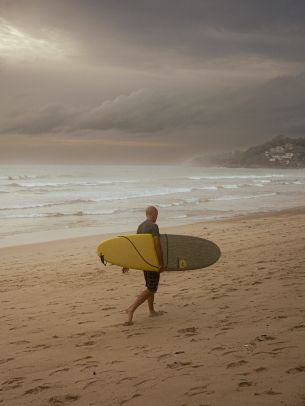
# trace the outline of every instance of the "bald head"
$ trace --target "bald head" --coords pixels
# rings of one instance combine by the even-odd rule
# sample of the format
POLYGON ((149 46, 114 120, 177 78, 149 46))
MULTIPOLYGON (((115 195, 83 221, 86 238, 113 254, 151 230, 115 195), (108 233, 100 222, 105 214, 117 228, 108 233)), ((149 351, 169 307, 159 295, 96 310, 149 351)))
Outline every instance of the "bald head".
POLYGON ((158 212, 157 208, 153 206, 150 206, 146 208, 146 215, 147 219, 153 222, 155 222, 156 221, 158 216, 158 212))

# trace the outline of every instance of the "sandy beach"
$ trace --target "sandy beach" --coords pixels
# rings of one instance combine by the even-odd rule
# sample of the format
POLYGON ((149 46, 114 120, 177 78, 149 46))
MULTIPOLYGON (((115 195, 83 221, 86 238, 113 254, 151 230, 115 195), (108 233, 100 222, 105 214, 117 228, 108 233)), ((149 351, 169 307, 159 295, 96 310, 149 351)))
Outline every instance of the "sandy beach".
POLYGON ((218 244, 223 252, 220 261, 207 269, 177 273, 163 273, 155 302, 157 310, 167 312, 159 317, 149 318, 146 303, 135 312, 134 326, 122 326, 127 317, 124 312, 144 286, 142 273, 135 270, 123 275, 118 267, 104 267, 95 254, 95 248, 103 236, 88 237, 1 249, 1 280, 0 403, 6 406, 49 405, 101 406, 120 405, 136 406, 164 405, 169 406, 276 405, 305 406, 305 208, 196 224, 161 230, 161 232, 187 234, 207 238, 218 244))

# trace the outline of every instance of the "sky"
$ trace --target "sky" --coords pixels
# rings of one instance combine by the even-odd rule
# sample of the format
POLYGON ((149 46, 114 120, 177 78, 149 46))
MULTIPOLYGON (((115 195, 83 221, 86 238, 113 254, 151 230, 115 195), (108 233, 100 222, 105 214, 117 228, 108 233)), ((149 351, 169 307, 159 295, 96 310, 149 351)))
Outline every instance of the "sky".
POLYGON ((184 164, 199 156, 249 147, 263 142, 281 134, 293 137, 305 137, 305 4, 303 0, 95 0, 0 0, 0 163, 23 163, 162 164, 171 163, 184 164))

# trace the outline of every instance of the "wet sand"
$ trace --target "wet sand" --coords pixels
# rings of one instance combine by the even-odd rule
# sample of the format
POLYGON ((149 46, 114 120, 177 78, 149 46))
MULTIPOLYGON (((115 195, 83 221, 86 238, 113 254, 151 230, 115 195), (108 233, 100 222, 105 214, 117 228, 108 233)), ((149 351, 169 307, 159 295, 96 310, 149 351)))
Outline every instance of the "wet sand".
POLYGON ((0 376, 0 403, 6 406, 49 405, 111 405, 146 406, 155 405, 178 406, 305 405, 305 207, 274 213, 255 215, 228 220, 194 224, 160 231, 199 236, 210 239, 221 247, 222 255, 220 261, 207 269, 180 273, 163 273, 155 302, 156 310, 167 312, 159 317, 149 318, 146 302, 135 313, 133 326, 122 326, 127 317, 124 312, 144 286, 142 273, 135 270, 123 275, 118 267, 104 267, 95 255, 95 248, 102 237, 89 237, 1 249, 0 281, 1 299, 0 376))

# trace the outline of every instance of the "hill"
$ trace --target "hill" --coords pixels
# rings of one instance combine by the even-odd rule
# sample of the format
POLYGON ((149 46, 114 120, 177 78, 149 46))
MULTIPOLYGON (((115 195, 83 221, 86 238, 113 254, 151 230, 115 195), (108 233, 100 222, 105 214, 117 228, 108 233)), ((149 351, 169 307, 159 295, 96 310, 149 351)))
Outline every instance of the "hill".
POLYGON ((247 167, 251 168, 260 167, 283 168, 305 168, 305 138, 291 138, 280 135, 265 143, 252 147, 244 151, 235 151, 216 155, 209 158, 206 157, 196 158, 194 164, 215 165, 227 167, 247 167))

